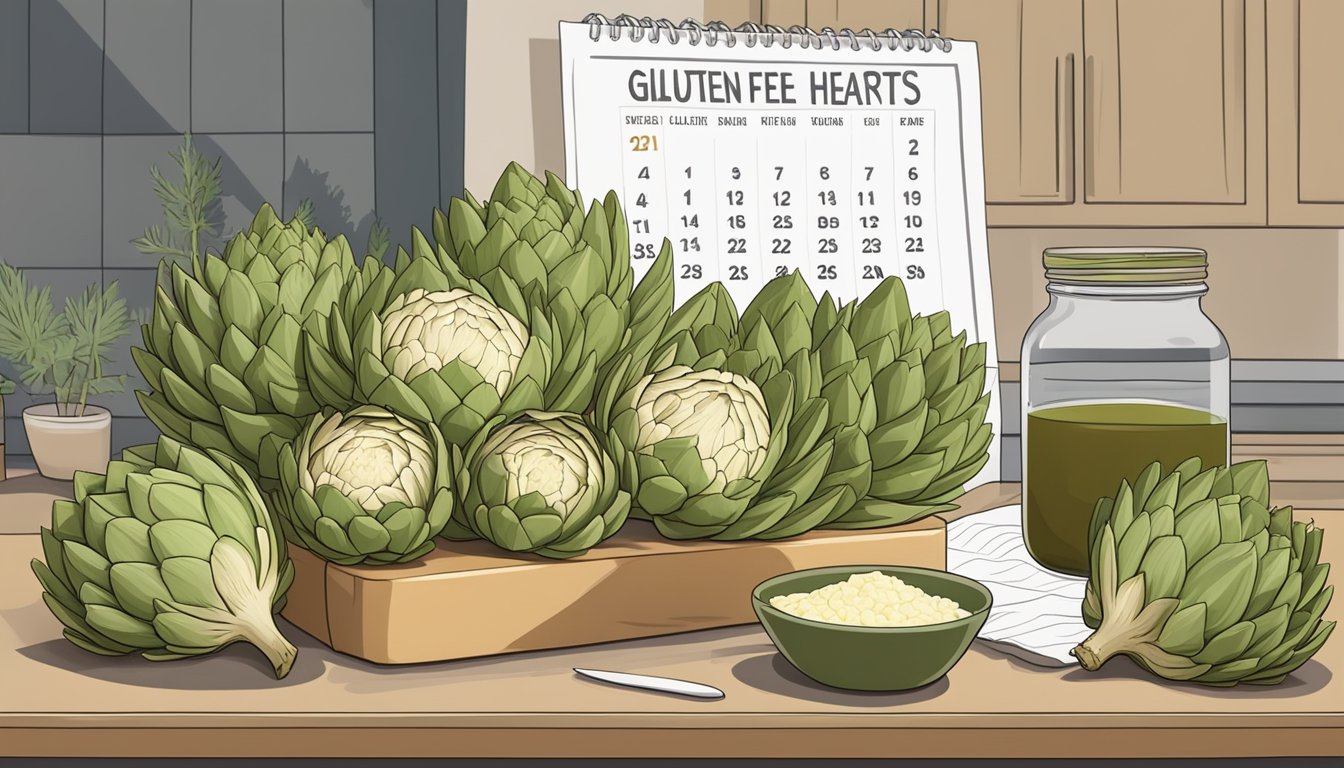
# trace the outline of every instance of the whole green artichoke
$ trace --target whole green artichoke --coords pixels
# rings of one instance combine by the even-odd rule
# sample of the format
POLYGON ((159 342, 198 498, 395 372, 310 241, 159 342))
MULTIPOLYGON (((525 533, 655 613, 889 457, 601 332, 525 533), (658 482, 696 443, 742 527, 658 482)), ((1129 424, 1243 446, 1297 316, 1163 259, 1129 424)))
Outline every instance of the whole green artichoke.
POLYGON ((510 284, 499 284, 497 292, 461 273, 449 260, 442 269, 434 250, 417 230, 413 234, 413 256, 400 251, 396 270, 380 265, 366 266, 344 294, 339 312, 305 327, 305 356, 314 392, 324 405, 343 411, 369 403, 415 421, 435 423, 450 446, 465 447, 493 417, 541 407, 554 362, 551 327, 536 306, 536 292, 522 293, 510 284))
POLYGON ((629 348, 639 357, 650 352, 672 308, 671 245, 665 239, 656 254, 651 243, 640 243, 633 255, 636 262, 651 269, 636 288, 627 221, 614 191, 601 203, 594 201, 585 215, 581 198, 550 172, 544 183, 515 163, 510 163, 499 179, 489 199, 479 204, 470 194, 452 200, 446 213, 435 209, 432 228, 442 257, 451 260, 467 277, 492 285, 506 281, 522 292, 535 287, 538 305, 552 329, 553 371, 543 396, 545 409, 585 411, 622 350, 629 348))
POLYGON ((128 449, 121 460, 109 462, 105 475, 80 472, 74 478, 74 499, 53 502, 51 529, 41 529, 44 560, 33 559, 32 567, 44 590, 43 600, 65 627, 65 636, 75 645, 97 654, 118 655, 136 652, 153 661, 208 654, 237 641, 250 643, 263 651, 279 678, 287 675, 297 651, 280 633, 272 615, 281 608, 294 573, 282 540, 252 479, 242 467, 220 451, 199 451, 162 436, 157 445, 128 449))
POLYGON ((248 230, 231 238, 221 256, 210 254, 192 275, 175 265, 171 271, 171 293, 158 287, 151 321, 142 330, 144 348, 132 349, 133 356, 151 391, 136 393, 144 412, 164 434, 190 445, 221 451, 241 464, 267 488, 275 486, 279 447, 297 436, 302 420, 320 408, 307 382, 301 327, 331 313, 343 290, 359 273, 345 237, 328 240, 320 230, 308 231, 297 219, 283 224, 269 205, 262 205, 248 230))
POLYGON ((599 429, 620 468, 622 486, 633 495, 633 515, 652 520, 662 534, 675 539, 711 538, 727 540, 794 536, 835 520, 866 492, 866 456, 848 453, 849 445, 837 433, 857 414, 833 411, 822 397, 821 358, 810 350, 809 311, 816 301, 797 275, 769 282, 740 317, 722 283, 712 283, 674 313, 652 364, 625 357, 604 386, 595 414, 599 429), (631 375, 647 369, 653 371, 630 382, 631 375))
POLYGON ((823 300, 812 323, 813 337, 824 362, 825 398, 836 408, 863 408, 862 431, 872 470, 868 494, 831 528, 861 528, 902 523, 956 507, 951 503, 987 462, 993 427, 986 421, 992 393, 986 391, 986 344, 967 344, 965 332, 953 336, 948 312, 912 317, 905 288, 899 278, 888 277, 862 301, 835 311, 823 300))
POLYGON ((1291 507, 1269 509, 1269 478, 1263 460, 1201 470, 1201 460, 1192 457, 1166 475, 1158 463, 1148 466, 1132 485, 1123 480, 1115 497, 1099 500, 1091 526, 1091 571, 1083 607, 1084 621, 1096 631, 1072 651, 1085 669, 1095 670, 1116 654, 1125 654, 1159 677, 1214 685, 1275 684, 1308 660, 1327 640, 1336 623, 1320 620, 1334 592, 1326 583, 1330 565, 1318 562, 1323 532, 1308 522, 1294 521, 1291 507))
POLYGON ((287 539, 331 562, 379 564, 405 562, 421 557, 433 548, 433 539, 447 524, 453 508, 451 456, 439 430, 432 424, 422 427, 375 406, 363 406, 346 413, 327 411, 313 417, 295 442, 281 448, 279 489, 272 499, 287 539))
POLYGON ((631 498, 620 487, 614 462, 601 448, 586 425, 577 415, 530 411, 483 434, 468 452, 458 481, 463 494, 461 508, 445 536, 457 539, 479 536, 507 550, 561 559, 579 555, 617 532, 628 516, 631 498))

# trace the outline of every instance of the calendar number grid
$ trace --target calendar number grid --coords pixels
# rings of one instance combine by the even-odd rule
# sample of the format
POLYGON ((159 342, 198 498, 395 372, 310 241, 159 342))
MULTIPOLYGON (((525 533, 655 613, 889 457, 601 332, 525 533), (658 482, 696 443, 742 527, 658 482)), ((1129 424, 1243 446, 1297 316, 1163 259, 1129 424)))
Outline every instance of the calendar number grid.
MULTIPOLYGON (((828 125, 821 132, 804 128, 814 118, 835 120, 834 112, 799 111, 799 129, 761 134, 699 136, 669 125, 675 114, 671 110, 625 109, 621 113, 656 116, 656 125, 630 125, 622 134, 622 193, 626 202, 636 275, 647 272, 664 236, 672 243, 678 304, 716 280, 722 282, 741 309, 768 280, 798 270, 819 293, 825 291, 844 301, 864 296, 886 276, 899 276, 915 295, 946 301, 943 275, 938 263, 938 197, 932 193, 937 148, 932 113, 918 109, 844 113, 844 128, 828 125)), ((728 113, 753 121, 768 113, 736 110, 728 113)))

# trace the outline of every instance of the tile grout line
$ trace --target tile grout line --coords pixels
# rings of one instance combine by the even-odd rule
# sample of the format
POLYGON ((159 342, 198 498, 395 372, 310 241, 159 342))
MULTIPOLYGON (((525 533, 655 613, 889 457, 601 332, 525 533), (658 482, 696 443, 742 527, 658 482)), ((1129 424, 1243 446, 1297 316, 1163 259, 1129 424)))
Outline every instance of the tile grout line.
POLYGON ((280 9, 281 13, 280 26, 281 37, 280 44, 281 60, 280 64, 281 114, 281 129, 280 133, 282 151, 281 164, 282 170, 280 199, 278 202, 280 219, 285 219, 287 214, 286 209, 286 194, 288 183, 288 156, 287 99, 286 82, 287 78, 286 53, 286 31, 287 1, 281 0, 280 9))
POLYGON ((435 125, 436 165, 435 172, 437 184, 437 205, 445 208, 443 198, 442 117, 443 101, 440 89, 440 63, 439 44, 441 40, 441 32, 439 15, 441 0, 434 0, 434 50, 435 62, 434 75, 435 87, 434 91, 435 99, 435 125))
MULTIPOLYGON (((370 223, 371 229, 379 219, 378 186, 377 139, 377 75, 378 40, 376 28, 377 4, 370 3, 370 33, 371 73, 370 110, 373 172, 372 176, 373 192, 373 218, 370 223)), ((358 226, 357 222, 352 222, 352 237, 354 233, 354 228, 358 226)))
POLYGON ((193 107, 194 89, 194 10, 195 0, 188 0, 188 48, 187 63, 188 67, 187 94, 188 98, 187 105, 187 133, 194 135, 194 111, 193 107))
POLYGON ((99 269, 99 284, 105 286, 106 236, 106 198, 107 194, 106 181, 106 156, 107 152, 106 135, 106 73, 108 56, 107 43, 107 19, 108 7, 107 0, 103 0, 101 52, 100 91, 100 124, 99 161, 100 169, 99 192, 99 239, 98 248, 100 264, 99 269))
POLYGON ((27 56, 27 70, 25 74, 25 85, 27 104, 27 111, 26 115, 27 123, 27 134, 32 135, 32 82, 33 78, 32 57, 32 0, 28 0, 26 24, 27 28, 26 52, 27 56))

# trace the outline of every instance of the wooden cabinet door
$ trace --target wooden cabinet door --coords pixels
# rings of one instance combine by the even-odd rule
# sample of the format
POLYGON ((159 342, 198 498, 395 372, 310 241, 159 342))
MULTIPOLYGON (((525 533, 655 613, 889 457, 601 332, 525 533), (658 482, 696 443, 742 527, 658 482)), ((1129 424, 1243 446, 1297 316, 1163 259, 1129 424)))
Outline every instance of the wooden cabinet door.
MULTIPOLYGON (((1227 206, 1226 223, 1263 223, 1263 133, 1263 87, 1255 70, 1263 71, 1263 46, 1258 40, 1248 45, 1248 29, 1261 29, 1248 18, 1249 7, 1263 6, 1251 0, 1084 0, 1084 201, 1089 204, 1157 204, 1227 206)), ((1197 223, 1175 208, 1144 217, 1150 222, 1197 223)))
POLYGON ((1074 105, 1076 52, 1081 49, 1083 24, 1081 0, 1023 0, 1017 3, 1000 0, 938 0, 930 25, 949 38, 976 41, 980 67, 986 201, 991 207, 991 224, 997 212, 994 207, 1027 204, 1069 204, 1075 201, 1074 159, 1075 155, 1074 105))
POLYGON ((817 32, 827 27, 838 30, 847 27, 857 31, 866 28, 879 32, 889 28, 900 30, 925 27, 924 8, 925 0, 706 0, 706 20, 721 20, 735 26, 745 21, 788 27, 796 25, 809 27, 817 32))
POLYGON ((1269 224, 1344 226, 1344 43, 1340 39, 1344 29, 1344 4, 1336 0, 1269 0, 1267 26, 1269 122, 1269 224))
POLYGON ((901 30, 926 28, 924 0, 807 0, 807 26, 819 31, 826 26, 836 30, 848 28, 858 31, 867 28, 879 32, 889 29, 901 30))
MULTIPOLYGON (((980 66, 987 219, 989 226, 1236 226, 1266 224, 1266 64, 1264 0, 924 0, 922 18, 916 0, 716 0, 706 6, 743 6, 747 18, 772 24, 843 28, 922 27, 977 43, 980 66)), ((1314 70, 1301 95, 1308 113, 1324 115, 1301 141, 1324 144, 1340 134, 1344 111, 1330 89, 1344 78, 1344 46, 1330 40, 1340 27, 1344 0, 1293 0, 1292 6, 1311 7, 1313 43, 1301 45, 1327 64, 1314 70)), ((1344 207, 1344 175, 1334 166, 1299 171, 1294 160, 1288 189, 1305 173, 1302 199, 1322 215, 1336 216, 1344 207)), ((1296 35, 1297 17, 1279 14, 1282 36, 1296 35)), ((1289 5, 1290 0, 1267 0, 1272 6, 1289 5)), ((1292 64, 1283 76, 1297 78, 1292 64)), ((1279 128, 1296 132, 1296 122, 1279 128)))

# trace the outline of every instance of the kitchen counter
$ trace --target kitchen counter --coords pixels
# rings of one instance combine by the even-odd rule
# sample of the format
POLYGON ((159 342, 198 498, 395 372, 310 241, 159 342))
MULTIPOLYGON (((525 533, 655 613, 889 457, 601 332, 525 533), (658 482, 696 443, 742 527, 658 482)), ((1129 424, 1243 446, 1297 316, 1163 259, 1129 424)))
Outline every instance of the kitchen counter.
MULTIPOLYGON (((1315 657, 1279 686, 1223 689, 1157 682, 1123 658, 1094 673, 1036 668, 977 643, 945 679, 919 690, 895 694, 867 694, 827 689, 793 670, 756 625, 586 647, 438 664, 382 667, 337 654, 285 622, 281 628, 300 649, 290 676, 277 682, 257 650, 240 645, 206 658, 167 663, 89 655, 61 639, 59 625, 44 606, 28 562, 41 554, 37 527, 48 522, 50 501, 70 487, 28 475, 0 484, 0 617, 0 756, 541 757, 1019 757, 1040 758, 1325 756, 1344 754, 1344 670, 1344 640, 1334 636, 1315 657), (611 687, 580 679, 570 669, 576 665, 693 679, 722 688, 727 698, 708 702, 611 687)), ((1322 561, 1344 564, 1344 437, 1286 438, 1237 436, 1237 457, 1268 456, 1276 504, 1294 503, 1326 530, 1322 561)), ((976 489, 979 506, 1015 500, 1015 485, 976 489)), ((1326 616, 1344 618, 1344 600, 1335 599, 1326 616)))

